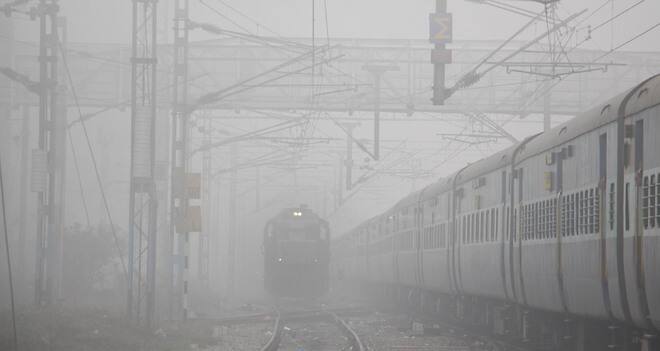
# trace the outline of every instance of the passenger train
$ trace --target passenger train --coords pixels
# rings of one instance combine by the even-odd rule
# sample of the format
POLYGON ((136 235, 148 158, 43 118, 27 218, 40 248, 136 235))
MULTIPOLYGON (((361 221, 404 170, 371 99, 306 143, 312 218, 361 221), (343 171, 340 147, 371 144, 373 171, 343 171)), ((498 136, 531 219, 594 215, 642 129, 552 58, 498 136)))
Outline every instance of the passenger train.
POLYGON ((330 247, 330 233, 328 223, 311 210, 302 204, 299 208, 288 208, 283 210, 276 216, 267 222, 264 231, 263 243, 264 257, 264 288, 272 296, 278 298, 317 298, 323 295, 328 291, 330 247))
POLYGON ((402 199, 388 211, 365 222, 333 242, 333 272, 353 282, 364 282, 373 294, 397 298, 418 308, 435 310, 488 327, 495 333, 521 336, 527 340, 548 340, 560 349, 568 349, 567 342, 616 348, 633 345, 656 349, 660 318, 660 76, 654 76, 622 94, 555 128, 534 136, 480 161, 468 165, 448 177, 402 199))

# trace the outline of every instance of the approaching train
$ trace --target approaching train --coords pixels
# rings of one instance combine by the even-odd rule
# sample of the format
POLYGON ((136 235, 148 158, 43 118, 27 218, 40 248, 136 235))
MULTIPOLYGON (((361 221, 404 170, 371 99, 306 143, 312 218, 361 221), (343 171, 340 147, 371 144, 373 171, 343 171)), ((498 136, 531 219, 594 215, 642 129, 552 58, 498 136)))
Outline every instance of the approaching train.
POLYGON ((516 145, 463 168, 449 177, 404 198, 388 211, 364 223, 333 242, 333 272, 352 281, 367 282, 366 287, 373 296, 383 295, 425 310, 435 310, 488 328, 494 332, 554 345, 559 349, 570 349, 566 343, 580 344, 583 349, 622 348, 633 345, 638 349, 657 349, 660 325, 660 76, 654 76, 621 95, 547 132, 530 137, 516 145))
POLYGON ((264 249, 264 285, 267 292, 275 297, 312 298, 320 297, 328 291, 330 246, 330 235, 328 223, 304 205, 297 208, 290 208, 282 210, 278 215, 267 222, 264 231, 263 245, 264 249))

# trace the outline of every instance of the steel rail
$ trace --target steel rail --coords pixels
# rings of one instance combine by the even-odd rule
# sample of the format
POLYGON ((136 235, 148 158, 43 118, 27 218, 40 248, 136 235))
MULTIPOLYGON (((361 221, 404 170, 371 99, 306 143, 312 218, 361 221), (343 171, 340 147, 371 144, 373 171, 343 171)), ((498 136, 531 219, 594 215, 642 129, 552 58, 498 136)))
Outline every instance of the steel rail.
POLYGON ((333 312, 327 311, 316 311, 312 312, 306 311, 302 313, 290 313, 284 314, 278 311, 277 312, 277 316, 273 327, 273 331, 272 335, 266 344, 261 349, 261 351, 274 351, 278 350, 282 337, 282 333, 284 329, 284 325, 288 322, 296 320, 329 320, 334 323, 346 338, 350 346, 350 350, 355 351, 366 351, 367 349, 355 331, 342 319, 333 312))
POLYGON ((350 343, 351 347, 349 348, 353 351, 365 351, 368 349, 364 345, 361 340, 357 334, 344 320, 340 318, 334 313, 328 311, 328 313, 333 319, 335 323, 339 328, 345 335, 350 343))
POLYGON ((277 311, 277 317, 276 317, 271 338, 269 340, 261 349, 261 351, 274 351, 278 349, 280 344, 283 329, 284 325, 279 311, 277 311))

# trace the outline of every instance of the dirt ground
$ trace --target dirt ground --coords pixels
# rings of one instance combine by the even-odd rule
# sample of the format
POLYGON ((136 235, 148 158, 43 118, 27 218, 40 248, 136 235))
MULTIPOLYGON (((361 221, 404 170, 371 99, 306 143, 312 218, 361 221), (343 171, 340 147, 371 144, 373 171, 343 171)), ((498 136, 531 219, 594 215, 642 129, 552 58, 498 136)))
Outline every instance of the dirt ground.
MULTIPOLYGON (((19 351, 47 351, 134 351, 143 351, 156 350, 160 351, 202 349, 217 345, 219 341, 205 328, 196 329, 171 327, 154 331, 134 327, 122 319, 113 317, 101 310, 68 310, 52 308, 45 310, 18 311, 17 319, 19 351)), ((2 312, 0 319, 0 350, 12 350, 12 342, 11 315, 7 312, 2 312)))

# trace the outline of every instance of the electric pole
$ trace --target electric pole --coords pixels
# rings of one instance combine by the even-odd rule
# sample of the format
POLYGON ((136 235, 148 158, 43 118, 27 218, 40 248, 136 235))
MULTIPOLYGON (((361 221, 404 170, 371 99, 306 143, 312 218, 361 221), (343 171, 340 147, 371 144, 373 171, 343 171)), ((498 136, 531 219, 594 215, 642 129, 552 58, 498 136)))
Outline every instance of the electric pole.
POLYGON ((32 191, 37 192, 37 227, 36 250, 35 303, 40 306, 50 304, 53 300, 53 296, 59 276, 57 270, 60 265, 58 261, 60 258, 59 251, 61 236, 61 224, 60 211, 63 194, 60 193, 61 188, 57 186, 63 176, 63 165, 57 163, 62 161, 62 150, 58 150, 60 137, 56 134, 61 131, 61 117, 57 113, 61 111, 58 82, 58 17, 59 7, 56 0, 41 0, 35 9, 39 16, 40 28, 39 51, 39 81, 37 89, 39 97, 38 149, 33 150, 32 158, 33 162, 32 168, 31 185, 32 191))
POLYGON ((155 284, 157 224, 157 197, 154 174, 155 154, 156 94, 157 89, 156 78, 157 52, 157 0, 133 0, 131 76, 131 156, 129 217, 127 317, 137 325, 144 323, 149 329, 153 325, 155 308, 155 284))
POLYGON ((392 65, 369 64, 364 66, 363 69, 371 73, 374 78, 374 91, 375 95, 374 100, 374 147, 373 156, 374 160, 380 160, 380 127, 381 93, 381 80, 384 73, 390 71, 398 71, 399 67, 392 65))
POLYGON ((190 220, 188 192, 186 188, 188 167, 188 120, 190 114, 188 108, 188 61, 189 27, 189 0, 175 0, 174 19, 173 106, 172 114, 171 149, 171 184, 170 207, 171 220, 170 233, 171 258, 168 265, 170 272, 170 283, 169 304, 170 318, 173 318, 175 313, 185 320, 189 317, 188 304, 188 280, 189 224, 190 220))
POLYGON ((436 0, 436 12, 429 15, 430 31, 430 39, 431 43, 435 44, 431 54, 431 61, 434 67, 433 90, 433 94, 432 101, 433 105, 443 105, 448 95, 445 86, 445 65, 452 62, 452 54, 451 50, 447 50, 445 44, 452 42, 452 17, 450 13, 447 13, 447 0, 436 0))

